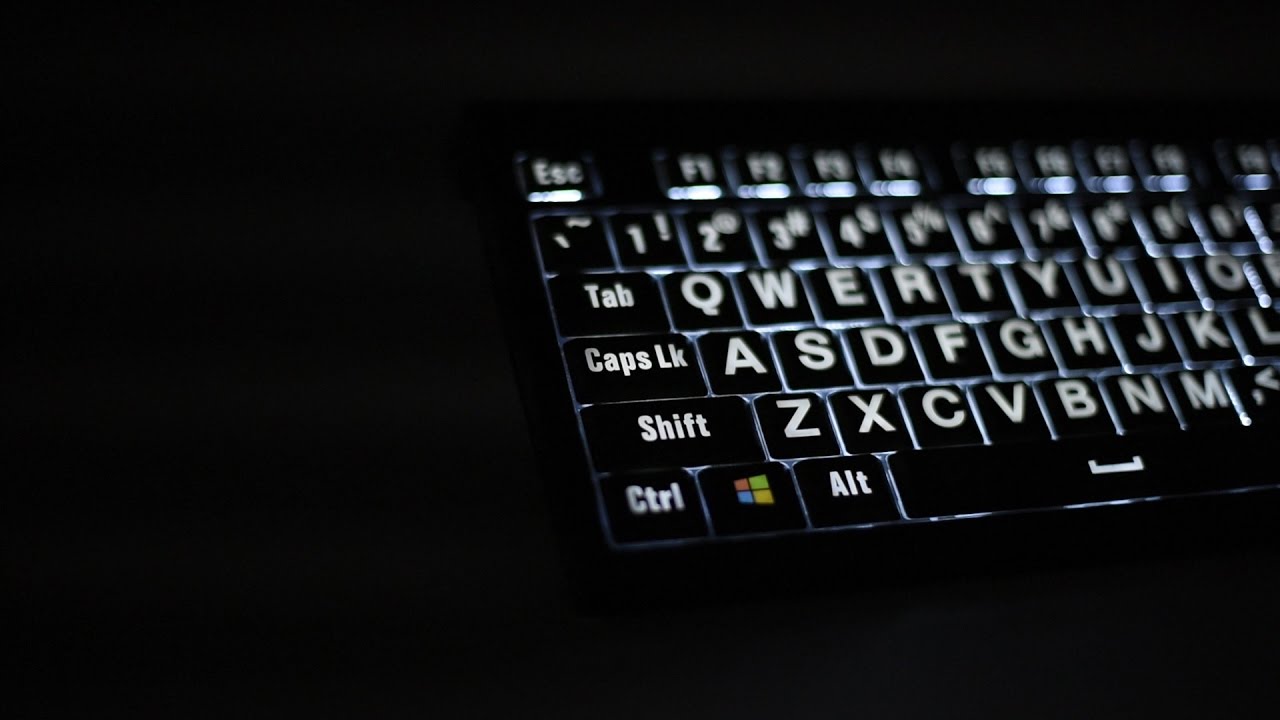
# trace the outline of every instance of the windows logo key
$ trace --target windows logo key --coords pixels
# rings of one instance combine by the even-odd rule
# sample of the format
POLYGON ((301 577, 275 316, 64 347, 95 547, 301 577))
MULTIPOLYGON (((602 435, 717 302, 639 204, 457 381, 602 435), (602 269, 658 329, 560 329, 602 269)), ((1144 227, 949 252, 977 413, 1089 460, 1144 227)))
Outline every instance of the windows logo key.
POLYGON ((757 505, 766 506, 774 504, 774 497, 766 475, 761 474, 734 480, 734 486, 739 503, 743 505, 757 505))

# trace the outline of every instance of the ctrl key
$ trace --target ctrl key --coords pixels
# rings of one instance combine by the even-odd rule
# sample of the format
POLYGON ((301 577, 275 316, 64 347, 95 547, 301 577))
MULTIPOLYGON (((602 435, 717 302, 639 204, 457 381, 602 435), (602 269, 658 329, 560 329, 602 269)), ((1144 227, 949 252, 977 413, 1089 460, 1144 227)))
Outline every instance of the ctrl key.
POLYGON ((613 537, 619 543, 630 543, 702 537, 707 534, 702 505, 696 487, 687 472, 673 470, 669 471, 614 475, 600 480, 601 489, 613 537))

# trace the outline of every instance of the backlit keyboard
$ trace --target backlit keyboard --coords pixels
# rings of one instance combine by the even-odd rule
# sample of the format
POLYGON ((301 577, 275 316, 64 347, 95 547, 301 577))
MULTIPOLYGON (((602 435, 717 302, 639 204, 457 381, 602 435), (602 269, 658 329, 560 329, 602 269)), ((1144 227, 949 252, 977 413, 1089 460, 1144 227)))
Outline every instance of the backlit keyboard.
POLYGON ((821 136, 781 127, 716 143, 713 132, 624 132, 546 148, 534 137, 505 157, 506 218, 492 245, 508 307, 520 327, 512 333, 535 424, 554 484, 591 498, 580 509, 610 552, 631 553, 753 539, 858 532, 885 526, 972 521, 992 515, 1085 508, 1280 488, 1271 448, 1280 432, 1280 251, 1280 145, 1273 137, 1134 136, 1152 124, 1121 125, 1110 135, 976 135, 936 129, 916 139, 848 124, 821 136))

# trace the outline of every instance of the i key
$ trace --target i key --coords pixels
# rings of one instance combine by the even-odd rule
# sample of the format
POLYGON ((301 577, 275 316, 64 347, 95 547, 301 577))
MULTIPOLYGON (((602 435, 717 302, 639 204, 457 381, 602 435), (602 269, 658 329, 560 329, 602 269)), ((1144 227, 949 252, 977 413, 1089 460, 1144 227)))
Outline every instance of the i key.
POLYGON ((625 266, 677 265, 685 262, 675 226, 670 216, 663 212, 622 214, 612 217, 610 221, 620 262, 625 266))

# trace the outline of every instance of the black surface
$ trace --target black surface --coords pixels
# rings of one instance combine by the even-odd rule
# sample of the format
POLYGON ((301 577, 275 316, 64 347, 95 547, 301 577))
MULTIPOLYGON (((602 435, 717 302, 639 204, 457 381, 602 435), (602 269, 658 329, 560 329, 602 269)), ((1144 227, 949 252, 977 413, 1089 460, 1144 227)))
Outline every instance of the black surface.
MULTIPOLYGON (((728 23, 712 8, 451 8, 404 12, 335 7, 298 12, 57 9, 6 25, 7 116, 21 128, 6 138, 7 186, 5 399, 5 587, 13 608, 6 646, 21 693, 5 701, 18 717, 80 713, 224 717, 238 710, 256 715, 437 716, 793 716, 802 715, 1235 716, 1267 713, 1279 702, 1280 557, 1271 539, 1247 536, 1171 554, 1136 527, 1133 553, 1028 559, 1019 570, 994 572, 978 558, 956 574, 824 595, 747 596, 713 606, 586 617, 572 607, 564 588, 474 225, 451 168, 463 100, 559 97, 967 96, 1254 97, 1274 86, 1276 9, 1260 5, 1028 8, 1006 12, 908 6, 826 8, 793 4, 753 10, 728 23)), ((831 571, 857 574, 856 558, 831 571)))

